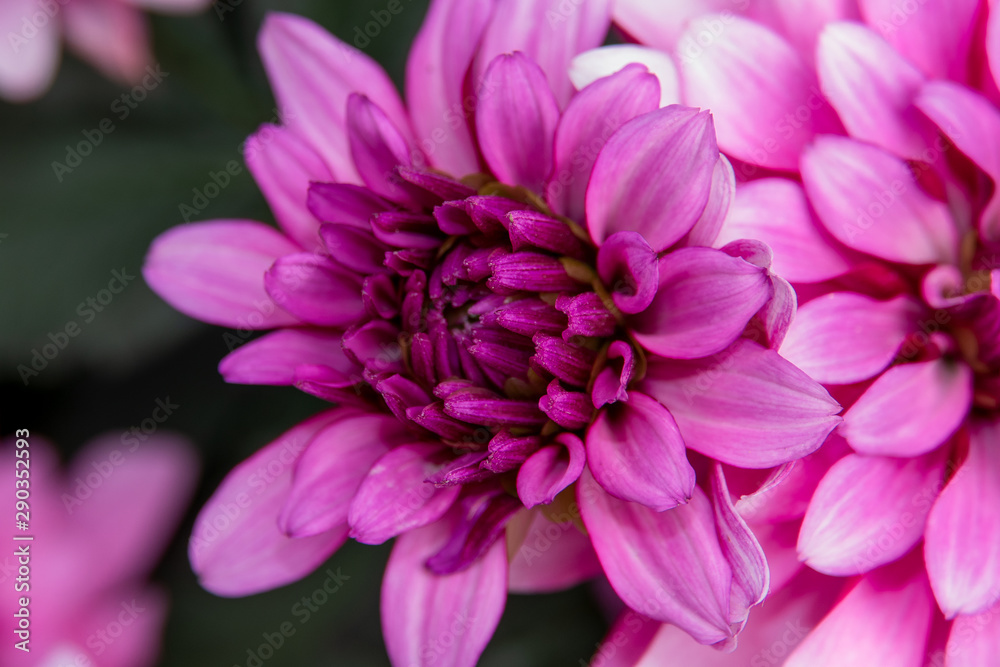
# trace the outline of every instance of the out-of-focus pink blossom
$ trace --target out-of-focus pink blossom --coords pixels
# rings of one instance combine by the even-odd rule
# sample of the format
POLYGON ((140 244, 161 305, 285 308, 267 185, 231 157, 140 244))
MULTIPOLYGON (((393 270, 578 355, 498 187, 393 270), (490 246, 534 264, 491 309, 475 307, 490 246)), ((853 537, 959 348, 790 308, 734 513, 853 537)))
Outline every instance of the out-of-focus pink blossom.
POLYGON ((0 0, 0 96, 15 103, 31 100, 47 90, 57 71, 62 40, 76 54, 90 62, 109 78, 128 84, 139 83, 147 74, 147 68, 152 64, 147 21, 144 10, 168 13, 191 13, 200 11, 210 4, 210 0, 0 0))
POLYGON ((31 434, 20 448, 11 439, 1 448, 5 472, 5 517, 10 523, 0 563, 0 576, 3 582, 0 604, 4 641, 0 647, 0 661, 5 665, 45 666, 138 667, 155 665, 168 604, 167 594, 147 580, 186 509, 198 477, 198 462, 189 443, 170 435, 154 435, 137 448, 124 445, 117 436, 102 436, 84 447, 67 469, 60 469, 56 450, 42 439, 31 434), (15 485, 29 492, 27 530, 15 530, 15 485), (28 652, 15 647, 25 639, 13 632, 22 627, 21 597, 28 599, 28 652), (9 535, 32 536, 30 541, 13 541, 9 535), (15 470, 29 472, 15 479, 15 470))

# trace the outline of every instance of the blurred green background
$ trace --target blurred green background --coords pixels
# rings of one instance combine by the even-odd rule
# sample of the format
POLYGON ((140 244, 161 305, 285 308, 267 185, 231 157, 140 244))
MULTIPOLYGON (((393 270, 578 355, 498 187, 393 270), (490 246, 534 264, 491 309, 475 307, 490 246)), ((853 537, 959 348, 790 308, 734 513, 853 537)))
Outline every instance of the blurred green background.
MULTIPOLYGON (((163 666, 248 666, 249 654, 285 621, 293 621, 297 632, 264 666, 388 665, 379 627, 378 603, 381 574, 390 548, 347 544, 326 564, 351 578, 305 625, 291 611, 296 602, 323 583, 322 571, 290 587, 245 599, 219 599, 200 589, 186 561, 186 541, 195 513, 231 467, 289 427, 327 404, 292 389, 225 385, 215 367, 227 351, 222 329, 196 323, 166 306, 142 283, 139 271, 147 246, 157 234, 184 221, 180 209, 230 160, 242 161, 238 148, 247 135, 274 116, 274 103, 255 49, 256 36, 266 11, 281 10, 309 16, 348 42, 386 0, 326 1, 230 0, 194 17, 152 16, 154 58, 169 76, 122 121, 110 107, 128 89, 108 81, 87 65, 66 54, 53 88, 40 100, 26 105, 0 104, 0 433, 24 427, 57 443, 66 460, 91 436, 123 431, 149 417, 158 398, 180 405, 163 427, 189 436, 201 448, 203 471, 197 497, 154 578, 170 591, 172 605, 164 642, 163 666), (32 353, 73 320, 82 323, 82 332, 26 387, 16 368, 31 364, 32 353), (58 180, 51 165, 109 116, 116 126, 81 164, 58 180), (138 278, 87 323, 78 306, 106 286, 113 270, 124 270, 138 278)), ((497 634, 480 663, 484 665, 578 665, 589 660, 606 627, 590 590, 582 587, 561 594, 510 598, 497 634)), ((408 0, 400 14, 365 48, 401 86, 408 48, 426 11, 426 0, 408 0)), ((200 217, 274 220, 245 168, 202 212, 200 217)))

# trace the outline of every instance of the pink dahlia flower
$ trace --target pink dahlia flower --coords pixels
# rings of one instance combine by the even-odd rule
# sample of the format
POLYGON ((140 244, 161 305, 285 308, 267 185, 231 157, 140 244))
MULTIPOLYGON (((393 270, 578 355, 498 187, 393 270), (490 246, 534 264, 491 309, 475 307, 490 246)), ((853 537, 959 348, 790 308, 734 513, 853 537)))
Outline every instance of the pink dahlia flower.
MULTIPOLYGON (((1000 293, 998 182, 1000 175, 1000 92, 1000 11, 981 2, 820 2, 805 23, 776 20, 789 3, 770 3, 770 18, 748 10, 755 21, 729 13, 698 15, 724 8, 693 2, 686 17, 668 16, 647 2, 626 0, 617 6, 624 26, 639 36, 643 17, 662 20, 657 38, 648 31, 642 38, 673 55, 667 59, 681 79, 679 99, 710 108, 717 120, 720 148, 738 161, 737 173, 749 178, 786 172, 785 178, 760 177, 738 187, 724 233, 764 239, 774 247, 776 269, 797 285, 801 308, 780 351, 849 405, 838 433, 791 475, 789 488, 773 487, 775 505, 750 520, 791 521, 799 558, 815 570, 838 577, 857 577, 855 585, 788 659, 788 666, 850 664, 980 666, 997 664, 1000 623, 992 621, 1000 596, 1000 521, 990 509, 1000 501, 1000 293)), ((589 64, 620 60, 616 53, 586 55, 589 64)))
POLYGON ((0 649, 0 663, 11 666, 152 667, 158 660, 161 634, 168 607, 166 593, 146 581, 183 515, 197 481, 198 463, 188 442, 171 436, 155 435, 133 452, 114 436, 100 437, 80 451, 71 467, 60 471, 55 449, 34 435, 27 437, 27 448, 10 439, 2 448, 6 478, 7 517, 12 531, 15 525, 14 500, 15 471, 28 473, 17 478, 18 490, 29 491, 27 530, 15 532, 19 537, 30 536, 33 540, 11 541, 8 535, 0 567, 0 607, 4 639, 0 649), (16 634, 26 620, 29 637, 16 634))
POLYGON ((50 86, 58 67, 60 44, 62 38, 76 54, 90 62, 109 78, 129 84, 140 83, 152 62, 149 46, 148 24, 142 11, 147 9, 166 13, 191 13, 199 11, 211 4, 210 0, 0 0, 0 32, 4 43, 0 50, 0 97, 15 102, 27 101, 41 95, 50 86))
POLYGON ((750 240, 711 249, 735 188, 732 170, 717 149, 710 114, 678 105, 662 108, 659 81, 642 66, 627 67, 576 92, 567 72, 573 55, 602 43, 609 24, 607 5, 594 1, 565 12, 557 1, 435 1, 411 53, 407 75, 408 109, 378 65, 303 18, 272 14, 263 27, 259 45, 286 124, 264 127, 247 142, 246 158, 282 229, 248 221, 215 221, 172 229, 154 242, 143 273, 150 285, 177 309, 208 322, 241 329, 278 329, 234 350, 219 367, 230 382, 291 385, 339 404, 285 434, 233 471, 203 511, 191 539, 191 560, 205 587, 222 595, 245 595, 285 584, 315 569, 349 537, 375 545, 397 536, 383 584, 382 617, 389 654, 395 664, 474 664, 502 614, 507 591, 554 591, 603 572, 628 606, 680 627, 701 643, 728 646, 768 587, 763 552, 733 507, 721 465, 769 469, 814 451, 839 422, 839 406, 826 391, 769 348, 781 343, 795 306, 790 286, 770 272, 770 249, 750 240), (460 642, 439 641, 457 619, 469 620, 460 642), (536 547, 553 530, 556 546, 536 547))

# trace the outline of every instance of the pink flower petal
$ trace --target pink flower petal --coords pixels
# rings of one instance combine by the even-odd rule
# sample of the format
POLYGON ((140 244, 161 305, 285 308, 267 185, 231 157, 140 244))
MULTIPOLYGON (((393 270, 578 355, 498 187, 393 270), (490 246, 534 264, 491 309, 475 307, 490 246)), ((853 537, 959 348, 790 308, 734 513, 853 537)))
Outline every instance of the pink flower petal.
POLYGON ((684 101, 688 104, 710 109, 718 120, 717 129, 719 148, 728 154, 750 164, 791 171, 797 170, 799 153, 817 133, 838 131, 841 125, 820 92, 814 75, 803 60, 782 37, 762 26, 739 17, 733 17, 723 26, 718 14, 693 20, 687 33, 700 52, 695 56, 685 55, 682 41, 679 57, 684 101), (694 38, 705 32, 719 35, 706 47, 701 47, 694 38), (721 34, 710 31, 716 23, 722 27, 721 34))
POLYGON ((292 539, 279 530, 277 520, 291 488, 294 464, 315 434, 331 422, 355 412, 349 410, 335 409, 321 414, 291 429, 232 470, 201 511, 195 523, 189 547, 190 560, 202 586, 217 595, 237 597, 272 589, 299 579, 315 569, 347 539, 347 523, 330 532, 303 539, 292 539))
MULTIPOLYGON (((377 280, 380 288, 388 278, 385 274, 385 253, 390 247, 376 239, 371 230, 362 230, 349 224, 327 223, 320 226, 320 236, 332 260, 344 268, 361 275, 383 274, 376 278, 367 278, 363 283, 363 299, 366 294, 370 280, 377 280)), ((383 308, 387 306, 394 312, 384 313, 376 309, 380 315, 392 316, 398 308, 393 302, 396 294, 393 289, 391 300, 384 304, 378 304, 383 308)), ((380 296, 385 293, 375 292, 370 296, 380 296)))
POLYGON ((304 137, 324 160, 339 181, 359 182, 357 172, 351 160, 346 129, 346 112, 347 100, 351 93, 364 94, 382 109, 397 128, 409 136, 408 117, 393 83, 379 65, 367 55, 335 38, 314 22, 292 14, 272 13, 267 16, 258 38, 258 47, 285 124, 304 137))
POLYGON ((437 444, 406 444, 393 449, 377 460, 362 482, 350 506, 348 521, 351 526, 351 537, 365 544, 379 544, 406 531, 426 525, 439 519, 451 506, 462 487, 458 485, 439 488, 427 481, 428 477, 439 469, 440 465, 436 460, 443 448, 437 444))
POLYGON ((921 295, 929 306, 936 309, 946 311, 941 317, 946 323, 953 313, 969 307, 973 302, 987 296, 979 292, 964 293, 966 288, 965 277, 959 267, 952 265, 937 265, 925 274, 921 282, 921 295))
POLYGON ((548 593, 566 589, 598 576, 602 570, 589 538, 579 528, 572 515, 540 508, 535 510, 519 512, 507 525, 507 537, 509 548, 516 544, 520 544, 510 557, 509 590, 513 593, 548 593))
POLYGON ((822 90, 838 113, 848 132, 855 138, 873 143, 902 157, 918 159, 927 146, 928 125, 913 106, 913 101, 925 79, 914 66, 869 28, 852 22, 839 22, 828 25, 820 36, 817 54, 817 68, 822 90))
POLYGON ((994 604, 1000 596, 1000 579, 996 566, 1000 553, 1000 523, 994 510, 1000 500, 1000 452, 997 447, 1000 425, 995 421, 977 421, 970 423, 968 456, 940 494, 928 518, 924 550, 928 572, 937 601, 946 617, 951 618, 958 614, 975 614, 994 604))
MULTIPOLYGON (((133 585, 104 594, 101 599, 90 601, 83 618, 75 619, 74 628, 68 631, 59 628, 42 636, 53 638, 51 642, 40 643, 34 634, 30 643, 33 651, 41 653, 47 663, 52 665, 95 664, 88 656, 97 654, 97 650, 85 652, 68 650, 73 644, 58 643, 72 641, 70 632, 89 639, 88 649, 100 649, 100 667, 154 667, 163 640, 164 626, 169 610, 169 599, 166 592, 157 587, 140 588, 133 585), (121 629, 119 636, 111 638, 117 627, 121 629), (60 648, 68 652, 64 655, 59 654, 60 648), (67 634, 60 636, 59 629, 67 634)), ((9 664, 17 664, 20 660, 13 658, 9 664)))
POLYGON ((916 324, 922 312, 921 305, 909 296, 900 296, 888 301, 880 301, 852 292, 834 292, 815 299, 800 307, 781 350, 783 356, 818 381, 825 384, 849 384, 869 379, 884 370, 892 361, 907 335, 916 329, 916 324))
MULTIPOLYGON (((816 488, 831 466, 851 451, 845 440, 835 432, 830 434, 822 446, 804 458, 791 462, 771 473, 767 481, 750 493, 744 495, 737 501, 736 506, 741 515, 756 526, 794 521, 803 517, 816 488)), ((728 473, 733 480, 734 473, 755 473, 758 471, 744 471, 732 468, 728 473)), ((790 546, 793 552, 798 532, 797 526, 790 546)))
POLYGON ((639 42, 669 53, 673 51, 690 21, 702 14, 738 9, 741 3, 730 0, 673 0, 667 4, 657 0, 617 0, 613 7, 613 16, 616 23, 639 42))
POLYGON ((611 297, 615 304, 623 313, 632 314, 639 313, 648 308, 654 299, 659 284, 659 265, 658 254, 639 233, 631 231, 620 231, 609 236, 601 246, 597 256, 597 267, 599 276, 605 284, 611 286, 611 297))
MULTIPOLYGON (((989 240, 995 242, 1000 241, 1000 169, 1000 113, 990 101, 965 87, 946 81, 932 81, 925 84, 916 101, 917 107, 937 124, 943 134, 994 181, 994 191, 988 204, 981 214, 979 225, 980 232, 989 240)), ((994 12, 1000 17, 1000 11, 994 12)))
POLYGON ((803 521, 798 543, 799 557, 813 569, 835 576, 849 576, 866 572, 895 560, 909 551, 923 536, 925 522, 944 476, 944 458, 939 451, 923 456, 905 459, 850 454, 836 463, 819 484, 803 521))
POLYGON ((607 492, 619 499, 641 503, 656 511, 663 511, 689 502, 695 482, 695 471, 687 460, 684 442, 669 411, 649 396, 633 390, 627 401, 603 408, 586 433, 587 461, 593 476, 607 492))
POLYGON ((300 137, 286 128, 266 124, 247 139, 244 150, 244 159, 266 199, 278 223, 288 236, 295 240, 304 250, 313 251, 320 245, 318 233, 319 222, 307 206, 310 183, 314 181, 333 181, 334 177, 318 154, 300 137))
POLYGON ((261 223, 223 220, 176 227, 160 235, 152 244, 143 267, 143 276, 152 289, 173 307, 190 316, 217 325, 246 329, 264 329, 298 324, 300 320, 277 306, 264 290, 264 274, 278 257, 300 251, 296 245, 276 230, 261 223))
POLYGON ((952 624, 944 654, 947 656, 945 664, 949 667, 986 667, 1000 654, 1000 620, 995 606, 988 610, 975 616, 959 615, 952 624))
POLYGON ((600 79, 585 88, 571 100, 560 120, 555 135, 554 167, 546 188, 547 200, 554 211, 578 221, 584 221, 586 192, 591 172, 598 155, 609 138, 621 125, 638 116, 658 108, 659 85, 656 78, 640 65, 630 65, 620 71, 600 79))
POLYGON ((497 0, 495 14, 482 38, 473 71, 475 82, 479 82, 495 56, 519 50, 541 67, 560 107, 564 107, 572 95, 573 87, 568 75, 569 66, 574 56, 581 52, 598 47, 604 40, 610 26, 610 0, 597 0, 580 3, 567 3, 563 0, 497 0))
POLYGON ((882 34, 897 51, 914 63, 929 77, 964 80, 967 74, 969 50, 975 28, 974 22, 980 3, 976 0, 926 0, 916 5, 902 5, 894 0, 859 0, 860 12, 867 24, 882 34))
POLYGON ((361 280, 357 275, 336 265, 329 257, 311 253, 297 253, 278 258, 266 272, 264 283, 271 298, 283 308, 306 322, 320 326, 345 327, 359 321, 365 313, 361 292, 361 280))
POLYGON ((480 559, 504 535, 506 524, 522 507, 518 500, 497 486, 493 488, 465 494, 454 506, 455 511, 460 517, 459 522, 452 528, 450 537, 437 553, 426 561, 426 565, 432 572, 442 575, 451 574, 466 569, 480 559))
POLYGON ((392 201, 409 204, 408 186, 395 171, 398 166, 409 167, 413 162, 425 163, 425 159, 416 148, 409 147, 403 135, 382 110, 364 95, 350 94, 347 105, 347 128, 351 153, 356 168, 367 187, 376 194, 392 201))
POLYGON ((840 667, 844 665, 878 665, 882 667, 912 667, 923 664, 924 649, 931 623, 933 603, 929 587, 919 560, 911 558, 871 573, 852 589, 802 642, 784 663, 785 667, 840 667))
POLYGON ((767 340, 767 346, 773 349, 780 349, 792 324, 797 308, 797 296, 795 290, 789 282, 780 277, 769 272, 769 277, 773 290, 773 296, 758 315, 762 321, 767 340))
POLYGON ((310 184, 307 201, 308 208, 320 222, 342 224, 370 234, 372 229, 371 224, 371 216, 391 210, 393 205, 362 186, 339 183, 314 183, 310 184))
POLYGON ((810 211, 800 184, 787 179, 765 178, 742 184, 737 188, 734 200, 714 245, 719 247, 738 239, 757 239, 767 244, 774 253, 772 269, 776 274, 794 283, 810 283, 824 281, 847 272, 851 265, 837 249, 835 241, 826 239, 810 211))
POLYGON ((294 383, 296 368, 302 365, 324 366, 343 376, 346 387, 360 380, 361 369, 344 355, 339 335, 318 330, 304 329, 282 329, 268 334, 243 345, 226 356, 219 364, 219 371, 227 382, 239 384, 290 385, 294 383))
POLYGON ((987 28, 985 39, 985 49, 990 72, 995 86, 1000 84, 1000 65, 1000 11, 994 11, 990 10, 988 15, 987 28))
POLYGON ((768 468, 799 458, 818 448, 841 420, 837 415, 841 408, 821 386, 773 351, 747 340, 739 340, 725 352, 708 359, 690 361, 650 359, 647 376, 640 388, 667 407, 676 421, 688 447, 725 463, 748 468, 768 468))
POLYGON ((361 408, 369 408, 370 404, 367 398, 362 395, 357 385, 360 384, 360 377, 353 372, 348 376, 327 366, 308 364, 303 364, 296 367, 292 383, 298 389, 332 403, 348 406, 352 405, 361 408))
MULTIPOLYGON (((98 0, 75 0, 61 6, 61 17, 66 43, 77 53, 92 63, 108 77, 126 83, 141 83, 145 74, 147 83, 159 84, 156 75, 150 76, 146 69, 152 62, 149 44, 149 29, 146 18, 142 13, 124 3, 98 0)), ((52 22, 60 20, 53 17, 52 22)))
POLYGON ((767 245, 759 241, 751 239, 740 239, 729 243, 719 249, 725 254, 731 257, 742 259, 755 266, 765 269, 770 268, 773 260, 773 253, 767 245))
POLYGON ((710 248, 693 247, 675 251, 661 258, 659 268, 659 288, 649 308, 630 320, 635 338, 647 349, 661 356, 682 359, 700 358, 722 351, 740 336, 749 321, 774 294, 767 271, 744 260, 710 248))
POLYGON ((607 358, 610 362, 594 379, 591 391, 592 404, 598 409, 607 404, 628 400, 628 392, 627 388, 631 382, 635 367, 636 355, 634 349, 624 341, 618 340, 611 343, 608 349, 607 358), (616 360, 620 360, 620 367, 616 370, 616 360))
POLYGON ((681 243, 686 246, 712 246, 719 234, 727 218, 736 190, 735 174, 732 165, 725 156, 720 155, 714 170, 711 190, 707 204, 698 220, 681 243))
MULTIPOLYGON (((148 436, 126 432, 93 440, 77 455, 67 475, 67 481, 74 480, 77 486, 96 472, 100 474, 100 484, 95 488, 84 488, 88 496, 76 490, 61 497, 64 511, 69 513, 72 528, 92 543, 95 558, 89 563, 87 575, 91 581, 107 585, 149 575, 181 519, 197 483, 199 464, 190 443, 176 436, 160 434, 148 436)), ((168 397, 157 405, 154 414, 164 419, 170 416, 172 403, 168 397)), ((77 556, 84 559, 84 554, 78 550, 77 556)))
POLYGON ((450 537, 454 521, 447 518, 428 526, 403 534, 396 543, 386 567, 381 596, 382 626, 388 653, 393 665, 473 667, 492 636, 502 614, 506 599, 508 569, 505 540, 500 539, 479 559, 466 569, 450 575, 435 575, 425 565, 427 559, 437 553, 450 537))
POLYGON ((479 144, 485 159, 495 175, 503 182, 524 186, 536 192, 541 191, 552 168, 554 135, 559 119, 559 109, 541 69, 521 52, 497 57, 486 70, 480 90, 476 118, 479 144))
POLYGON ((390 415, 376 414, 349 415, 329 425, 315 435, 296 463, 291 488, 278 520, 279 528, 291 537, 297 538, 313 536, 336 528, 347 522, 352 499, 374 463, 405 435, 405 427, 390 415))
POLYGON ((57 69, 60 55, 60 41, 61 33, 59 20, 49 18, 41 9, 35 0, 7 0, 0 5, 0 31, 6 43, 0 50, 0 96, 8 100, 18 102, 27 101, 40 95, 49 87, 57 69), (36 14, 46 19, 42 27, 38 27, 31 21, 36 14))
POLYGON ((822 222, 831 234, 847 246, 890 261, 914 264, 945 263, 953 261, 957 251, 957 234, 947 205, 926 195, 914 180, 911 171, 902 160, 874 146, 842 137, 824 136, 803 152, 801 169, 805 189, 822 222))
POLYGON ((414 128, 421 147, 433 166, 458 176, 482 171, 471 130, 471 120, 474 109, 471 98, 467 98, 464 89, 465 80, 481 37, 492 15, 494 0, 436 0, 431 5, 411 49, 407 62, 406 93, 414 128))
POLYGON ((393 322, 376 319, 348 331, 344 336, 343 345, 347 355, 358 363, 380 373, 397 373, 403 371, 402 351, 398 343, 399 329, 393 322))
POLYGON ((808 60, 812 61, 815 55, 817 38, 823 29, 830 23, 847 20, 858 20, 860 16, 856 0, 812 0, 809 5, 809 11, 804 11, 800 0, 772 0, 767 3, 737 3, 737 9, 745 9, 747 16, 770 27, 786 38, 793 47, 808 60))
POLYGON ((733 636, 729 616, 732 571, 719 546, 711 504, 702 490, 696 486, 690 503, 664 512, 656 512, 642 505, 619 500, 606 493, 589 472, 585 471, 578 486, 577 493, 583 519, 606 575, 617 593, 628 606, 654 619, 675 624, 689 633, 700 643, 713 644, 727 641, 733 636))
POLYGON ((676 67, 668 54, 651 48, 630 44, 617 44, 597 48, 580 54, 574 58, 570 66, 569 76, 577 89, 582 90, 597 80, 611 75, 634 63, 645 65, 649 72, 659 80, 660 94, 659 107, 680 103, 679 77, 676 67))
POLYGON ((800 562, 795 548, 801 520, 793 520, 782 523, 751 523, 752 532, 766 555, 770 590, 768 600, 772 599, 773 594, 786 588, 798 574, 804 571, 813 572, 810 568, 807 568, 800 562))
MULTIPOLYGON (((646 650, 639 658, 626 662, 601 662, 604 667, 661 667, 667 665, 681 665, 695 667, 776 667, 783 664, 783 658, 802 641, 831 607, 840 586, 838 580, 807 570, 794 580, 792 585, 777 593, 769 595, 766 603, 752 610, 746 628, 740 632, 735 650, 730 653, 699 644, 677 626, 662 624, 646 650)), ((604 648, 597 654, 611 656, 611 660, 632 649, 632 640, 620 648, 613 641, 618 637, 632 638, 630 629, 637 628, 636 639, 642 641, 639 619, 634 619, 608 634, 604 648)))
POLYGON ((972 373, 967 365, 942 358, 934 361, 908 363, 893 367, 881 375, 845 414, 841 433, 856 451, 866 454, 892 456, 916 456, 927 452, 943 444, 960 425, 968 412, 972 396, 972 373))
POLYGON ((611 136, 598 157, 591 175, 586 198, 587 223, 592 236, 599 244, 617 231, 635 231, 641 233, 654 250, 660 251, 672 245, 686 234, 702 215, 712 191, 713 174, 719 157, 710 113, 680 106, 671 106, 636 118, 622 126, 611 136))
POLYGON ((763 549, 744 519, 737 513, 729 491, 721 464, 715 463, 712 469, 710 494, 714 511, 716 529, 721 549, 733 572, 731 595, 730 622, 743 627, 751 608, 761 603, 769 591, 769 568, 763 549))
MULTIPOLYGON (((751 521, 761 521, 757 512, 760 499, 766 498, 771 493, 782 486, 800 466, 803 459, 784 464, 768 470, 759 470, 739 468, 727 466, 728 470, 723 469, 729 480, 729 486, 731 494, 741 496, 735 505, 742 516, 751 521)), ((763 521, 770 521, 770 515, 765 512, 763 521)), ((777 514, 782 515, 780 508, 777 514)))
POLYGON ((533 454, 522 464, 517 476, 517 493, 523 504, 529 508, 539 505, 551 503, 559 493, 579 478, 586 462, 586 454, 583 442, 570 432, 558 435, 553 444, 543 447, 533 454))

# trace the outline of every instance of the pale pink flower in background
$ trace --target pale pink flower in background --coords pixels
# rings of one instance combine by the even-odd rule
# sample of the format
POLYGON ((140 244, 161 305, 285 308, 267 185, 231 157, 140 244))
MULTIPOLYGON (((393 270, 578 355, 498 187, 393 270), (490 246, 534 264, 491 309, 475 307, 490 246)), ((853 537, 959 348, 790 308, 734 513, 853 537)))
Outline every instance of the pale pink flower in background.
POLYGON ((828 393, 775 353, 795 310, 791 287, 770 271, 771 252, 763 243, 739 240, 711 250, 734 191, 733 171, 718 152, 710 115, 678 104, 660 109, 664 91, 644 66, 629 67, 576 91, 566 71, 573 56, 602 43, 610 23, 606 3, 434 1, 412 51, 407 72, 408 110, 380 66, 301 17, 271 15, 258 41, 285 125, 264 127, 247 142, 246 159, 282 228, 236 219, 177 227, 154 241, 143 272, 149 284, 179 311, 244 333, 252 329, 279 329, 235 349, 219 366, 230 382, 294 386, 341 405, 297 426, 233 470, 204 509, 192 534, 191 559, 204 587, 223 595, 247 595, 288 583, 314 570, 349 537, 376 545, 398 536, 383 582, 382 617, 388 652, 394 664, 474 665, 500 619, 508 592, 557 591, 603 572, 624 602, 658 620, 674 623, 701 643, 731 649, 751 607, 767 593, 767 571, 762 549, 734 508, 724 476, 746 468, 771 468, 813 452, 839 422, 839 406, 828 393), (470 619, 458 641, 439 641, 458 620, 470 619), (555 546, 537 550, 537 535, 560 534, 555 546))
MULTIPOLYGON (((615 16, 628 32, 655 48, 657 67, 676 79, 677 100, 709 108, 715 116, 720 149, 732 158, 740 183, 718 244, 743 235, 764 240, 774 249, 774 269, 795 284, 801 307, 779 352, 825 385, 846 407, 843 425, 819 451, 800 463, 743 511, 775 566, 794 550, 806 565, 830 576, 851 577, 848 590, 811 633, 773 664, 812 666, 855 664, 965 667, 994 665, 1000 652, 1000 622, 993 621, 1000 595, 1000 438, 1000 192, 1000 93, 1000 9, 974 0, 901 3, 879 0, 814 2, 804 13, 800 2, 692 2, 666 6, 642 0, 620 0, 615 16), (768 548, 768 534, 781 537, 768 548)), ((598 49, 575 63, 585 76, 649 57, 650 50, 632 45, 633 57, 598 49)))
POLYGON ((143 12, 147 10, 173 14, 195 13, 211 5, 211 0, 0 0, 0 97, 13 102, 22 102, 36 98, 48 89, 58 68, 62 40, 77 55, 91 63, 105 75, 121 83, 134 84, 141 82, 152 62, 147 19, 143 12))
MULTIPOLYGON (((101 437, 84 447, 66 470, 60 470, 56 450, 38 436, 29 436, 29 530, 17 534, 34 536, 32 541, 9 541, 0 562, 3 581, 0 603, 4 640, 0 649, 0 663, 10 666, 152 667, 157 661, 168 602, 165 592, 147 581, 184 513, 196 485, 199 467, 192 447, 182 439, 166 435, 154 435, 133 451, 116 436, 101 437), (15 627, 20 597, 29 597, 30 639, 28 653, 15 648, 15 627), (17 571, 22 564, 13 550, 28 546, 27 577, 17 571), (15 590, 15 577, 20 585, 28 584, 29 590, 15 590)), ((3 444, 2 452, 11 502, 5 516, 14 529, 14 471, 25 467, 15 467, 15 452, 23 451, 12 440, 3 444)))

